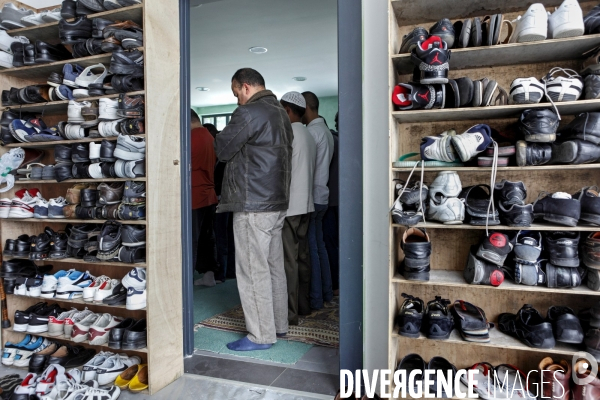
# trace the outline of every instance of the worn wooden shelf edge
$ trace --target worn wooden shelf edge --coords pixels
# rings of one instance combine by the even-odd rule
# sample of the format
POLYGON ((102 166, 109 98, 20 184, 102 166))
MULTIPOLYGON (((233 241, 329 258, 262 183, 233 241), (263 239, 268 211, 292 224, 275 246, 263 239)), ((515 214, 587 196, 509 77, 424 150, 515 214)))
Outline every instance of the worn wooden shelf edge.
MULTIPOLYGON (((549 165, 527 166, 522 167, 518 166, 498 167, 497 171, 525 171, 529 172, 555 170, 585 170, 594 169, 592 170, 600 169, 600 164, 580 164, 578 165, 549 165)), ((461 172, 480 172, 491 173, 491 167, 466 166, 462 167, 425 167, 424 172, 454 171, 461 172)), ((397 172, 409 172, 414 168, 410 167, 392 167, 392 171, 397 172)), ((420 173, 420 166, 415 169, 416 173, 420 173)))
MULTIPOLYGON (((49 258, 42 260, 35 260, 35 262, 56 263, 65 263, 90 265, 109 266, 117 266, 133 268, 138 267, 146 267, 147 265, 145 262, 141 263, 133 263, 111 262, 88 262, 81 259, 70 258, 58 259, 49 258)), ((25 257, 15 257, 11 256, 3 255, 3 260, 16 259, 29 259, 25 257)))
MULTIPOLYGON (((549 39, 540 41, 521 43, 513 43, 501 45, 460 48, 451 50, 450 66, 451 70, 503 65, 521 65, 525 64, 567 60, 583 58, 584 53, 600 45, 600 34, 594 34, 561 39, 549 39)), ((411 74, 414 67, 410 53, 403 53, 391 56, 391 58, 398 74, 411 74)))
MULTIPOLYGON (((539 223, 535 223, 528 227, 515 227, 503 225, 490 225, 489 229, 494 231, 503 230, 517 230, 550 231, 588 231, 592 232, 596 231, 600 231, 600 226, 585 225, 573 227, 539 223)), ((486 226, 476 226, 465 223, 458 225, 446 225, 442 223, 427 222, 425 223, 420 223, 413 226, 418 228, 439 229, 453 229, 458 230, 465 229, 485 230, 486 226)), ((395 224, 393 222, 392 226, 398 228, 405 228, 405 225, 395 224)))
MULTIPOLYGON (((127 306, 123 305, 109 305, 101 303, 91 302, 84 302, 81 298, 77 299, 70 299, 48 298, 38 297, 18 295, 14 294, 8 294, 8 296, 14 296, 18 298, 38 299, 38 300, 50 302, 65 303, 84 305, 87 307, 103 307, 121 309, 125 310, 127 306)), ((130 311, 140 311, 145 312, 146 310, 145 308, 140 310, 127 310, 130 311)))
MULTIPOLYGON (((48 219, 26 218, 7 218, 5 219, 1 219, 2 223, 13 222, 19 223, 22 222, 30 222, 47 223, 56 221, 58 223, 62 222, 63 223, 98 224, 102 224, 108 221, 112 221, 113 220, 93 219, 65 219, 67 218, 59 219, 48 219)), ((146 225, 146 220, 115 220, 122 224, 142 225, 146 225)))
MULTIPOLYGON (((37 184, 35 185, 44 184, 61 184, 84 183, 99 183, 108 182, 106 183, 114 182, 137 181, 144 181, 148 180, 144 177, 139 178, 113 178, 91 179, 70 179, 62 182, 58 182, 54 180, 19 180, 15 181, 15 185, 22 185, 37 184)), ((49 218, 45 220, 62 220, 59 218, 49 218)))
POLYGON ((507 279, 499 286, 495 287, 487 285, 475 285, 467 283, 464 279, 462 271, 439 270, 430 270, 430 281, 422 281, 406 280, 401 274, 395 274, 392 279, 392 283, 408 285, 441 286, 498 291, 503 291, 501 290, 540 293, 551 295, 557 293, 575 295, 589 295, 600 296, 600 292, 593 291, 584 285, 574 288, 551 288, 539 286, 530 286, 517 284, 507 279))

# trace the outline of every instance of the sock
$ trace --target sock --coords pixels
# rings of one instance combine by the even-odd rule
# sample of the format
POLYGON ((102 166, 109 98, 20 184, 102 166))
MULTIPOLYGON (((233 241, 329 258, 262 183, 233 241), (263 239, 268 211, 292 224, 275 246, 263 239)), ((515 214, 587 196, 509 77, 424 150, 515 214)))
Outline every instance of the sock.
POLYGON ((243 338, 233 342, 227 344, 227 348, 234 351, 246 351, 261 350, 265 350, 271 348, 273 344, 258 344, 253 342, 247 337, 243 337, 243 338))

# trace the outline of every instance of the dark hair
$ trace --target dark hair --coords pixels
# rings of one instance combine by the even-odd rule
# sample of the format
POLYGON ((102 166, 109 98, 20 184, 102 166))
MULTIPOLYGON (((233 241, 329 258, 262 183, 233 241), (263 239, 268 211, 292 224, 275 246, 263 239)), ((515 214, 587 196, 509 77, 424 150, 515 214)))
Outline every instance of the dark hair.
POLYGON ((280 102, 284 108, 289 107, 294 114, 301 118, 305 113, 306 109, 295 104, 282 100, 280 102))
POLYGON ((307 91, 302 93, 305 99, 307 107, 308 108, 314 111, 318 111, 319 105, 319 101, 317 97, 313 92, 307 91))
POLYGON ((251 86, 260 86, 265 87, 265 82, 263 76, 257 71, 253 69, 249 68, 242 68, 237 70, 232 78, 232 82, 236 82, 237 84, 241 85, 245 83, 251 86))
POLYGON ((191 123, 195 122, 199 123, 201 122, 199 117, 197 113, 192 109, 191 108, 191 112, 190 121, 191 123))
POLYGON ((215 125, 214 124, 206 123, 208 124, 203 124, 203 128, 204 126, 211 134, 214 138, 219 133, 215 125))

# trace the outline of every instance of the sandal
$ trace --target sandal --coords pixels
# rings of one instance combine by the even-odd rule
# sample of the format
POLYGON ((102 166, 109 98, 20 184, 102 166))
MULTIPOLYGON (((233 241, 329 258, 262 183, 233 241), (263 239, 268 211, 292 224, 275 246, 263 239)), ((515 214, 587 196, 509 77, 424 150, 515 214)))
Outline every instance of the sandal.
POLYGON ((494 327, 494 324, 489 323, 484 311, 480 308, 470 303, 460 300, 456 300, 454 303, 453 311, 455 315, 455 319, 458 323, 458 328, 464 340, 469 341, 483 343, 490 342, 489 329, 494 327))

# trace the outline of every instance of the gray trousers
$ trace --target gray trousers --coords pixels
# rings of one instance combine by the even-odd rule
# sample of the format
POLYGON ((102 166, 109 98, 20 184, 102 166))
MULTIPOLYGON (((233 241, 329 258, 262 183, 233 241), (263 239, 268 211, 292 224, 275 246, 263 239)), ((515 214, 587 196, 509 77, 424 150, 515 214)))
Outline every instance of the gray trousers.
POLYGON ((310 219, 310 213, 307 214, 297 215, 285 218, 282 235, 284 251, 284 262, 287 281, 288 299, 288 320, 290 325, 298 325, 299 321, 299 315, 307 315, 311 313, 310 306, 310 285, 311 275, 310 256, 308 244, 308 230, 310 219))
POLYGON ((235 242, 236 272, 238 288, 244 313, 248 338, 253 342, 259 344, 272 344, 276 342, 276 333, 287 333, 288 326, 287 288, 283 257, 282 229, 285 217, 286 211, 276 212, 233 212, 233 225, 235 242))

